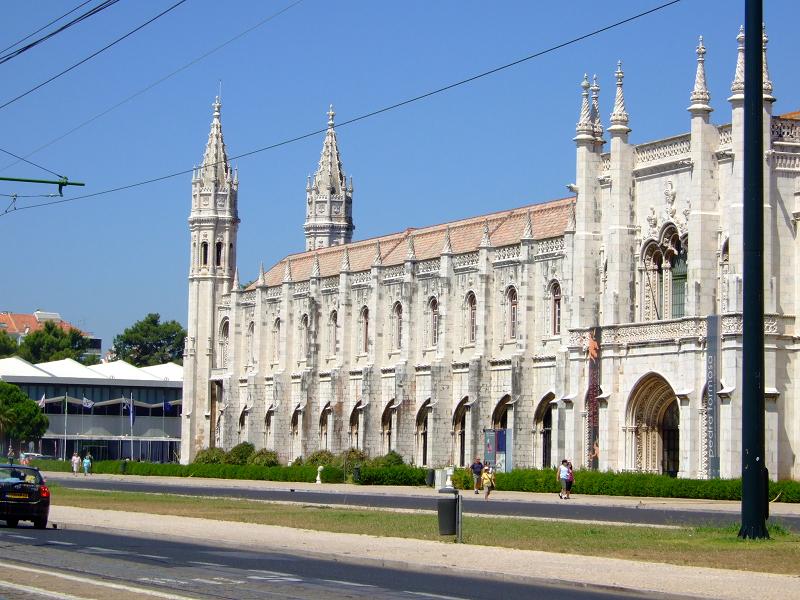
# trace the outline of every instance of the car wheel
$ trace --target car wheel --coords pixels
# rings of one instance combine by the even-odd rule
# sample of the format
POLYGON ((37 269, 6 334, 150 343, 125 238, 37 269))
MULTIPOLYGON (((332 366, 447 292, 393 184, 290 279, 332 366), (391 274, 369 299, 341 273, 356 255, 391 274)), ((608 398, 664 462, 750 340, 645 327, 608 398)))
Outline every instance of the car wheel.
POLYGON ((46 529, 47 525, 47 518, 43 518, 39 519, 34 519, 33 522, 35 528, 38 529, 46 529))
POLYGON ((7 527, 12 528, 16 528, 18 524, 18 519, 6 519, 6 523, 7 527))

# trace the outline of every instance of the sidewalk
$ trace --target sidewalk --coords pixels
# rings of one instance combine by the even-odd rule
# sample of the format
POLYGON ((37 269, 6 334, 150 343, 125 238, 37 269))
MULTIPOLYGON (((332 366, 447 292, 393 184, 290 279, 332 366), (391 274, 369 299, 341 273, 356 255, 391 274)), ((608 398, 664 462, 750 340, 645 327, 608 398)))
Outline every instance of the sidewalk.
POLYGON ((112 511, 53 506, 50 519, 61 527, 115 529, 133 536, 163 536, 166 531, 172 537, 205 542, 211 540, 222 546, 308 555, 344 563, 350 562, 410 570, 433 570, 474 577, 483 575, 475 572, 474 565, 481 564, 490 569, 492 578, 521 582, 545 581, 584 586, 709 598, 722 598, 736 600, 773 599, 779 589, 781 597, 800 598, 800 577, 639 562, 597 557, 559 554, 442 542, 377 537, 365 535, 331 533, 281 527, 137 513, 135 519, 126 518, 127 513, 112 511))

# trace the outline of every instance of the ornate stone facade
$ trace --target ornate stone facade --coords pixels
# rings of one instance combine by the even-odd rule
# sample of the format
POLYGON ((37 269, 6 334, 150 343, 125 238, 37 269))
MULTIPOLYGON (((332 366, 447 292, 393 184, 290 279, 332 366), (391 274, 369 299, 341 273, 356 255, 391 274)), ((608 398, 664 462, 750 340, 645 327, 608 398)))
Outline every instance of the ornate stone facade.
MULTIPOLYGON (((705 49, 701 38, 689 110, 689 133, 636 146, 627 140, 634 120, 625 107, 622 64, 617 65, 615 97, 606 139, 598 110, 600 85, 584 76, 577 134, 575 196, 360 242, 350 242, 352 190, 342 172, 331 111, 319 169, 307 188, 306 252, 288 256, 242 290, 234 271, 237 181, 227 165, 216 103, 209 148, 193 183, 189 332, 186 354, 182 461, 190 461, 198 450, 213 444, 228 448, 242 441, 276 450, 285 462, 324 448, 336 452, 355 446, 377 456, 394 449, 412 463, 429 466, 464 465, 483 452, 485 430, 504 431, 507 461, 515 466, 551 466, 566 456, 578 466, 596 465, 600 469, 665 472, 689 478, 709 475, 709 439, 718 440, 721 476, 734 477, 740 472, 743 98, 738 65, 732 88, 730 122, 720 126, 710 123, 711 95, 705 83, 705 49), (711 420, 706 395, 708 315, 720 315, 719 373, 711 420), (590 398, 588 354, 598 353, 599 374, 590 398), (223 254, 204 261, 201 243, 223 241, 223 254), (707 436, 709 422, 720 424, 716 436, 707 436)), ((772 116, 772 83, 764 72, 765 176, 767 463, 772 477, 800 477, 800 405, 796 393, 795 309, 799 298, 793 274, 797 260, 796 222, 800 217, 800 121, 798 115, 772 116)))

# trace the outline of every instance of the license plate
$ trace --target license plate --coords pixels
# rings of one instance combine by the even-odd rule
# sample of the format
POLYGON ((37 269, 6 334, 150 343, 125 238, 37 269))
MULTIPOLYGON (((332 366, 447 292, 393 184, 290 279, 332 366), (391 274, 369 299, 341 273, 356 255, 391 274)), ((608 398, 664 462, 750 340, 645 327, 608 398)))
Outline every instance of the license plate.
POLYGON ((8 498, 17 499, 27 499, 28 495, 24 493, 7 493, 6 497, 8 498))

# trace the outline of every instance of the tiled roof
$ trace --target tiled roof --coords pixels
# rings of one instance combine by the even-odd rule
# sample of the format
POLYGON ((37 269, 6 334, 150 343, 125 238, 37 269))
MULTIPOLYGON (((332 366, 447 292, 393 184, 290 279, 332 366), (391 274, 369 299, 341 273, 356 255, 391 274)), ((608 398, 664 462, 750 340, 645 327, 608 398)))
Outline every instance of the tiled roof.
POLYGON ((780 115, 779 114, 779 118, 785 119, 800 120, 800 111, 796 111, 788 113, 787 113, 780 115))
MULTIPOLYGON (((318 255, 321 277, 339 275, 344 251, 347 247, 351 272, 370 270, 375 258, 376 242, 380 241, 382 266, 403 264, 408 254, 408 236, 413 237, 416 260, 424 260, 439 257, 443 249, 446 231, 449 226, 453 254, 461 254, 477 250, 483 234, 484 223, 488 224, 492 247, 500 247, 519 243, 525 227, 527 211, 531 213, 534 240, 563 236, 568 220, 569 208, 575 201, 574 196, 544 203, 528 205, 517 208, 418 229, 410 228, 402 232, 341 245, 290 255, 277 263, 265 275, 265 283, 271 287, 283 283, 286 261, 290 261, 292 281, 304 281, 310 278, 314 254, 318 255)), ((254 282, 247 289, 253 289, 257 286, 254 282)))
MULTIPOLYGON (((34 314, 4 312, 0 312, 0 328, 4 329, 9 335, 24 335, 28 333, 42 329, 47 320, 38 320, 34 314)), ((52 320, 56 325, 65 331, 69 331, 72 328, 80 330, 64 320, 52 320)))

